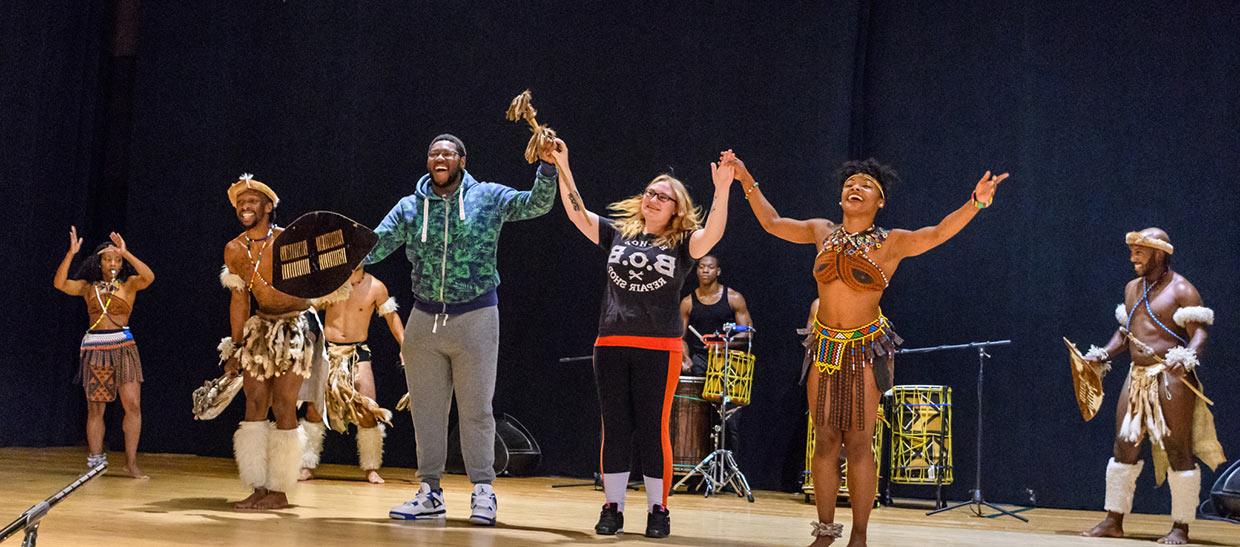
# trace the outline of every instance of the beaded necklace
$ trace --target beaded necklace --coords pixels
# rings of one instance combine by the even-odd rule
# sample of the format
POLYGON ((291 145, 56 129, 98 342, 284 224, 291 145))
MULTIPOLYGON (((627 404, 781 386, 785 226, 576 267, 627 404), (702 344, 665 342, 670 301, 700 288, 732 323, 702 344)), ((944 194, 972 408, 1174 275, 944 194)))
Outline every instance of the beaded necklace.
POLYGON ((1160 321, 1152 309, 1149 300, 1149 293, 1162 282, 1170 272, 1168 268, 1153 285, 1149 285, 1144 277, 1142 277, 1143 294, 1128 314, 1128 319, 1124 329, 1131 331, 1131 324, 1137 310, 1143 306, 1149 316, 1157 326, 1187 347, 1188 342, 1173 331, 1160 321))
POLYGON ((246 289, 251 291, 255 276, 270 288, 270 284, 259 274, 259 270, 263 254, 270 243, 274 230, 275 224, 269 226, 268 232, 266 236, 258 240, 251 239, 248 235, 248 231, 243 234, 246 244, 247 259, 253 264, 253 269, 246 289), (257 260, 254 259, 251 248, 254 241, 263 241, 263 244, 259 251, 257 260))
POLYGON ((882 278, 884 288, 889 284, 889 279, 881 267, 869 257, 870 251, 881 248, 889 234, 888 230, 872 225, 867 229, 857 233, 849 233, 841 225, 827 237, 823 244, 822 252, 835 254, 863 260, 871 266, 882 278))
POLYGON ((114 279, 107 282, 97 282, 92 285, 95 295, 96 301, 101 305, 101 312, 99 316, 91 325, 88 330, 94 330, 102 321, 106 317, 110 317, 108 311, 114 294, 119 288, 117 281, 114 279), (106 302, 104 302, 100 294, 100 286, 104 288, 108 295, 106 302))

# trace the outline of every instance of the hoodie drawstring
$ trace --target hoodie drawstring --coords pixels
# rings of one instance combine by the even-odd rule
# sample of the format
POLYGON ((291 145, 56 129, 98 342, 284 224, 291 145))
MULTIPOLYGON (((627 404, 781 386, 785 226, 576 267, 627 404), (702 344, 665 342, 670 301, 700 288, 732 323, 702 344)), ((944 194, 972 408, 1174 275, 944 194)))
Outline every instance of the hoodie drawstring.
POLYGON ((441 324, 439 319, 441 316, 443 317, 442 324, 445 328, 448 318, 448 313, 436 313, 433 320, 432 333, 436 335, 438 326, 441 324))
POLYGON ((425 197, 423 197, 423 211, 422 216, 423 220, 421 234, 421 242, 427 242, 427 235, 429 211, 429 200, 425 197))

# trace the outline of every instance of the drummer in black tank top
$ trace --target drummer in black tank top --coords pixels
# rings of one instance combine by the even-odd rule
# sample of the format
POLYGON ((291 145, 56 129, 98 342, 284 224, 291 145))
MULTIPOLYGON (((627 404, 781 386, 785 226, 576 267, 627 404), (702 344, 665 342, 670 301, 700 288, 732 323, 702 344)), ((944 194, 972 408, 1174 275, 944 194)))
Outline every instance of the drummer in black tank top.
MULTIPOLYGON (((745 298, 740 293, 718 283, 721 270, 717 256, 707 255, 699 260, 696 270, 698 287, 682 300, 680 308, 682 321, 686 326, 683 338, 685 347, 681 375, 704 376, 707 365, 707 350, 698 335, 708 335, 721 329, 723 324, 731 322, 741 325, 752 325, 745 298)), ((743 344, 747 341, 748 333, 737 333, 736 340, 743 344)))

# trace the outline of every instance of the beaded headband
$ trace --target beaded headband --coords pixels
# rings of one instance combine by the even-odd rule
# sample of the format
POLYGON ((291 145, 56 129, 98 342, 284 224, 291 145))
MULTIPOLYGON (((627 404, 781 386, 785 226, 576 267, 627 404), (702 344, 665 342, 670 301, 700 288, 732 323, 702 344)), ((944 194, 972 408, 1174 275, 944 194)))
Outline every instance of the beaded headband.
POLYGON ((862 172, 858 172, 848 177, 844 182, 845 186, 850 181, 854 179, 859 179, 873 183, 879 190, 881 198, 885 199, 885 191, 882 184, 878 180, 866 173, 862 172))
POLYGON ((1132 246, 1140 246, 1164 251, 1169 255, 1174 253, 1174 246, 1169 242, 1147 236, 1139 232, 1128 232, 1125 237, 1126 244, 1132 246))

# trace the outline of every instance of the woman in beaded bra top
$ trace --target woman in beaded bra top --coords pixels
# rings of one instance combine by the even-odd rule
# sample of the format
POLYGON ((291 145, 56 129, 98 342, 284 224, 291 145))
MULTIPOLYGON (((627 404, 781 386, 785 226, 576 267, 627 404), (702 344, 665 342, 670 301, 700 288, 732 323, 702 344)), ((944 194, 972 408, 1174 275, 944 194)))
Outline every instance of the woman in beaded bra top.
POLYGON ((848 545, 865 545, 869 513, 875 498, 877 475, 871 446, 880 394, 891 387, 895 347, 902 342, 878 306, 884 291, 902 259, 921 254, 951 239, 992 201, 997 187, 1009 174, 992 175, 988 170, 977 183, 969 200, 936 225, 915 230, 885 229, 875 225, 875 216, 885 205, 898 175, 889 167, 872 160, 846 162, 834 175, 840 186, 841 223, 821 218, 802 220, 780 217, 746 167, 730 150, 721 155, 722 165, 732 165, 755 215, 766 232, 793 243, 814 245, 818 250, 812 269, 820 302, 813 325, 804 374, 816 437, 812 469, 819 521, 813 523, 814 546, 828 545, 843 535, 843 526, 834 522, 834 510, 840 478, 838 460, 842 445, 849 463, 849 497, 854 517, 848 545))
POLYGON ((132 254, 120 234, 110 233, 110 241, 98 246, 92 254, 84 259, 74 279, 68 277, 69 266, 83 243, 72 226, 69 233, 69 247, 55 274, 53 284, 55 288, 69 295, 82 297, 86 305, 88 328, 80 347, 80 368, 77 379, 83 386, 87 400, 86 434, 88 449, 87 463, 91 468, 107 461, 104 446, 104 413, 106 405, 119 397, 125 412, 123 422, 126 460, 125 473, 130 477, 142 479, 148 478, 137 466, 136 459, 141 427, 140 386, 143 379, 139 354, 128 324, 136 294, 150 285, 155 275, 148 266, 132 254))

